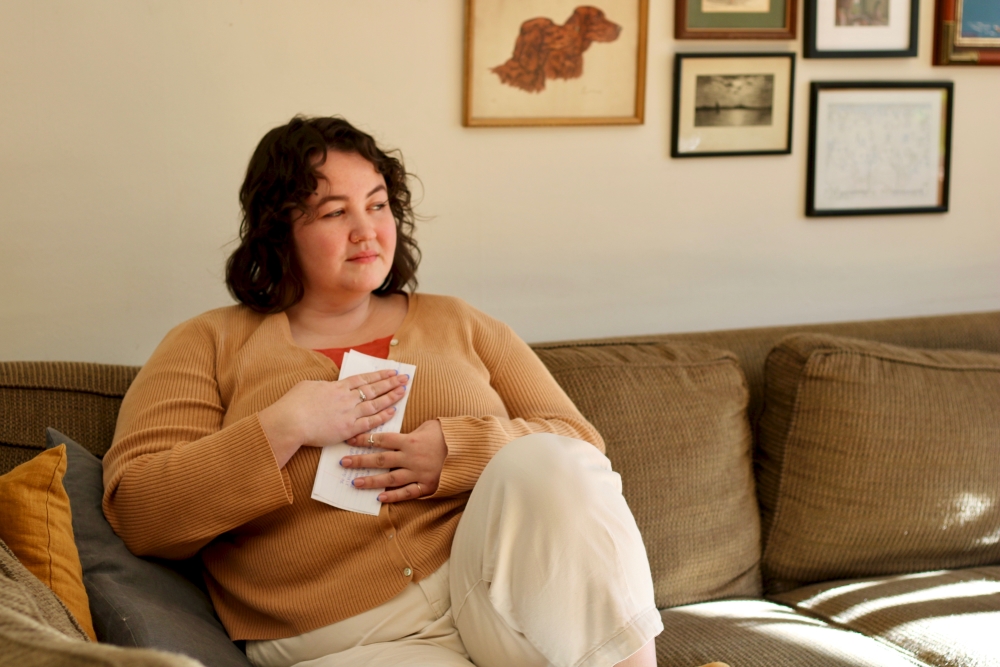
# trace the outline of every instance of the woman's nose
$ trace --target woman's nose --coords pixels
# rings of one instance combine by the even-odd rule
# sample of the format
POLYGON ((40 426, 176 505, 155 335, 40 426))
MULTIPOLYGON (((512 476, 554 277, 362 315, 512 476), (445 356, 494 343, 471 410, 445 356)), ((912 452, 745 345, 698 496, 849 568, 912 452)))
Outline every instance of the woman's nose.
POLYGON ((376 235, 374 222, 367 216, 360 216, 355 223, 351 236, 352 242, 357 243, 374 239, 376 235))

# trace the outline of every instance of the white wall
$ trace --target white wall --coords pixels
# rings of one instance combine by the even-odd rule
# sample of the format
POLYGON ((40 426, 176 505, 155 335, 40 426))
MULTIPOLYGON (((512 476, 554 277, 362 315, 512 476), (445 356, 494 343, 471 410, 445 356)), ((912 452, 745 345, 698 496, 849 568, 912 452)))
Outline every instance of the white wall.
POLYGON ((650 0, 646 124, 629 127, 486 129, 460 126, 464 2, 455 0, 3 0, 0 4, 0 262, 0 359, 52 359, 141 364, 172 324, 230 301, 220 276, 238 224, 237 192, 248 157, 263 133, 296 113, 341 114, 399 148, 424 184, 418 211, 429 218, 418 233, 425 256, 420 275, 423 291, 455 294, 510 323, 529 341, 552 339, 1000 309, 1000 68, 931 68, 933 0, 922 0, 919 58, 884 60, 797 60, 793 154, 782 156, 674 160, 669 157, 670 76, 674 51, 799 49, 799 43, 673 41, 672 0, 650 0), (952 79, 956 87, 951 213, 943 215, 810 219, 803 217, 810 79, 952 79))

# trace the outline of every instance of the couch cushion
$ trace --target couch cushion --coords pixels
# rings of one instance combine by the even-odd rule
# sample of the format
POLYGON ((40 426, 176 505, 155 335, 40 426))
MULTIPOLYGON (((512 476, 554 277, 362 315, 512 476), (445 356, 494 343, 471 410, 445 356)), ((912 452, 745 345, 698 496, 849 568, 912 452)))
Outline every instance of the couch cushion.
POLYGON ((709 347, 665 344, 593 345, 538 349, 537 353, 576 405, 604 437, 612 467, 622 475, 623 491, 645 541, 653 575, 656 603, 659 608, 724 597, 759 594, 759 520, 752 475, 750 430, 746 415, 747 389, 740 369, 732 354, 709 347))
POLYGON ((875 637, 900 647, 925 662, 943 667, 1000 667, 1000 638, 996 635, 1000 625, 1000 566, 985 567, 822 583, 775 595, 774 599, 832 623, 875 637))
POLYGON ((4 543, 0 540, 0 664, 22 667, 199 667, 199 663, 184 657, 146 650, 124 650, 116 647, 91 643, 73 616, 55 595, 37 580, 17 559, 4 543))
POLYGON ((16 361, 0 363, 0 446, 0 474, 36 455, 45 445, 44 428, 49 425, 73 434, 98 456, 102 456, 111 444, 121 401, 139 367, 73 362, 40 362, 16 361))
POLYGON ((784 338, 768 356, 765 410, 760 423, 759 484, 765 540, 763 571, 771 591, 779 591, 818 581, 979 565, 1000 562, 1000 373, 1000 355, 970 351, 929 351, 815 334, 801 334, 784 338))
POLYGON ((45 452, 18 466, 0 478, 0 537, 25 567, 57 595, 72 613, 88 636, 96 641, 77 548, 74 539, 69 497, 62 484, 67 465, 65 446, 45 452))
POLYGON ((750 389, 748 412, 752 425, 759 421, 763 400, 765 358, 779 340, 793 333, 817 333, 879 341, 895 345, 932 349, 967 349, 1000 353, 1000 311, 987 312, 818 324, 749 328, 569 341, 531 343, 535 350, 596 343, 617 344, 665 343, 686 345, 693 344, 706 345, 733 352, 737 357, 750 389))
POLYGON ((656 640, 658 667, 691 667, 714 661, 720 661, 738 667, 913 667, 924 664, 902 652, 858 633, 833 627, 822 621, 804 616, 785 606, 762 600, 726 600, 684 606, 660 612, 665 630, 656 640))
POLYGON ((50 447, 66 444, 68 467, 64 482, 72 504, 72 518, 83 569, 83 580, 90 596, 95 629, 100 640, 124 646, 152 647, 183 653, 214 667, 249 667, 247 657, 232 643, 215 614, 211 602, 202 590, 169 565, 134 556, 112 529, 102 511, 103 486, 101 462, 77 443, 53 429, 48 429, 46 436, 50 447))

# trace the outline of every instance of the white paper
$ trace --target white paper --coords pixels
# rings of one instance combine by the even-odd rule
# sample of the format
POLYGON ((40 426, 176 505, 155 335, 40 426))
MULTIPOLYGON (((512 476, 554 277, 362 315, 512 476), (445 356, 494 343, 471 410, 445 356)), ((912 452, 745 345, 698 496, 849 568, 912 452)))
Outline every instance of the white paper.
POLYGON ((814 205, 819 210, 930 207, 940 204, 940 189, 943 176, 943 117, 946 101, 942 89, 882 90, 856 90, 824 90, 820 92, 816 144, 814 205))
MULTIPOLYGON (((355 478, 371 476, 387 472, 387 469, 371 469, 343 468, 339 462, 343 457, 374 453, 385 451, 376 447, 353 446, 343 443, 323 447, 311 496, 314 499, 345 510, 378 516, 381 506, 378 496, 385 489, 358 489, 351 484, 355 478)), ((402 399, 395 404, 396 412, 389 421, 370 432, 400 433, 406 405, 409 397, 415 370, 414 365, 373 357, 350 349, 344 356, 339 379, 382 370, 394 369, 400 374, 407 374, 411 380, 405 385, 405 393, 402 399)))

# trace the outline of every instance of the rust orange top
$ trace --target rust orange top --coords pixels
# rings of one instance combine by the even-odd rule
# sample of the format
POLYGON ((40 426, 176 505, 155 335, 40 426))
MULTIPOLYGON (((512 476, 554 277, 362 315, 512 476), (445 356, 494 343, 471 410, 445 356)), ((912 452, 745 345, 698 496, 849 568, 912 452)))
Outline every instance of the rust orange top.
POLYGON ((535 432, 550 432, 586 440, 604 450, 598 432, 583 418, 534 353, 509 327, 455 298, 414 294, 388 357, 417 366, 402 429, 407 433, 428 419, 440 419, 448 449, 438 490, 432 497, 383 506, 378 517, 333 508, 309 497, 321 450, 304 446, 280 470, 256 415, 302 380, 336 380, 339 370, 327 356, 294 344, 285 314, 261 315, 239 305, 211 311, 173 328, 143 367, 123 400, 112 447, 104 458, 104 514, 134 553, 176 559, 201 554, 209 591, 219 616, 233 639, 274 639, 298 635, 373 608, 397 595, 408 583, 426 577, 447 560, 454 532, 471 488, 494 453, 512 439, 535 432))
POLYGON ((352 349, 367 355, 383 359, 387 359, 392 345, 390 341, 394 340, 394 336, 389 336, 384 338, 374 340, 366 343, 345 348, 337 348, 317 349, 316 351, 330 358, 338 367, 342 366, 343 356, 352 349))

